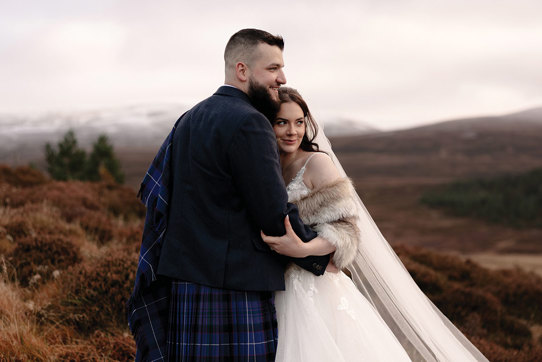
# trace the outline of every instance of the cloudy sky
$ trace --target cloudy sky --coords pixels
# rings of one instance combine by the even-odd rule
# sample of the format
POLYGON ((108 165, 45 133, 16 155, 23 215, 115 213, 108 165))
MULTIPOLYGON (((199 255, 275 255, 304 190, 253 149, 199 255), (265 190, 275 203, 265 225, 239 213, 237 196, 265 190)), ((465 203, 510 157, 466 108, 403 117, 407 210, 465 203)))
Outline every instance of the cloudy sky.
POLYGON ((286 45, 284 55, 288 84, 300 90, 317 118, 326 120, 345 118, 365 121, 381 129, 401 128, 463 116, 504 113, 542 105, 542 3, 538 0, 346 0, 261 1, 251 0, 227 1, 53 0, 8 0, 0 2, 0 113, 36 113, 58 111, 89 110, 138 104, 179 103, 191 105, 211 94, 223 81, 223 49, 231 34, 245 27, 261 28, 284 37, 286 45))

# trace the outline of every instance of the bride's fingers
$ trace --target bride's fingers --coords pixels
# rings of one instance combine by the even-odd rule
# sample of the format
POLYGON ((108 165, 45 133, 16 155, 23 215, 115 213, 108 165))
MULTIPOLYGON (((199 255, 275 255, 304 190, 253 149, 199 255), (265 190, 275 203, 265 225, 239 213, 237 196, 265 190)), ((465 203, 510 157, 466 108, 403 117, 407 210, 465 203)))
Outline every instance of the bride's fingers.
POLYGON ((268 244, 273 243, 276 237, 268 236, 262 231, 260 231, 261 237, 264 242, 268 244))
POLYGON ((288 234, 295 233, 292 227, 289 219, 289 215, 286 215, 285 219, 284 220, 284 224, 286 232, 286 234, 288 234))

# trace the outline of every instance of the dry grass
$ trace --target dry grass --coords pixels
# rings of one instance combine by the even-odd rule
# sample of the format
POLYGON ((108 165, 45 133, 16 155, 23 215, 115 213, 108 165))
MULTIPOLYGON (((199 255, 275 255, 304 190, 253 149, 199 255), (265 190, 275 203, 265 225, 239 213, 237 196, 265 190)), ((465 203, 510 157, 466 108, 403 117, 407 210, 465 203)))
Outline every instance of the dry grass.
POLYGON ((33 360, 40 361, 73 360, 90 360, 123 361, 133 359, 134 342, 126 327, 124 316, 124 302, 130 293, 137 259, 136 245, 140 239, 142 228, 142 208, 133 190, 122 186, 75 182, 52 182, 26 168, 12 169, 0 167, 0 254, 2 270, 0 283, 0 360, 33 360), (79 315, 86 321, 85 328, 73 322, 79 315))
POLYGON ((7 268, 3 257, 1 261, 3 270, 0 279, 0 331, 0 360, 46 360, 49 355, 49 346, 41 333, 33 316, 32 309, 32 302, 23 300, 23 290, 16 284, 11 283, 6 280, 7 268))

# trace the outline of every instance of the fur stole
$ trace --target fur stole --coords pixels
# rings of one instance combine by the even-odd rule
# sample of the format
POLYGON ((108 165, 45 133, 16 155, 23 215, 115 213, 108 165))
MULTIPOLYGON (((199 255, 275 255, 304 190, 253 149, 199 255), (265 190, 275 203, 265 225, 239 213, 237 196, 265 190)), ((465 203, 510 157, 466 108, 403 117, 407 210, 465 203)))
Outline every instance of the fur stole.
POLYGON ((359 235, 359 230, 357 226, 357 209, 355 201, 356 192, 349 178, 345 177, 313 190, 308 194, 300 199, 291 201, 298 206, 300 216, 305 224, 309 225, 322 237, 326 239, 336 247, 333 257, 333 263, 340 269, 347 267, 354 259, 360 242, 359 235))

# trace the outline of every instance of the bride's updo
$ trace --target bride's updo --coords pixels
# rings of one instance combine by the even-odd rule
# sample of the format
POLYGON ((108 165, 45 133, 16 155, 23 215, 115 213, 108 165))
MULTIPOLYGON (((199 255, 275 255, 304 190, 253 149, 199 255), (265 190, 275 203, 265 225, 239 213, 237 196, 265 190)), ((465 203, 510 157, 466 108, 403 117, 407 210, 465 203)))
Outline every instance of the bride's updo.
POLYGON ((301 142, 300 147, 303 150, 309 152, 319 152, 319 147, 317 143, 313 142, 318 132, 318 126, 316 122, 313 118, 306 103, 300 94, 297 90, 289 87, 279 87, 279 94, 280 104, 291 102, 293 102, 299 105, 303 112, 306 126, 304 135, 301 142))

